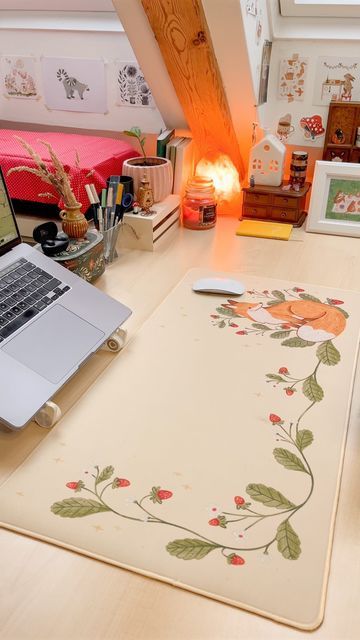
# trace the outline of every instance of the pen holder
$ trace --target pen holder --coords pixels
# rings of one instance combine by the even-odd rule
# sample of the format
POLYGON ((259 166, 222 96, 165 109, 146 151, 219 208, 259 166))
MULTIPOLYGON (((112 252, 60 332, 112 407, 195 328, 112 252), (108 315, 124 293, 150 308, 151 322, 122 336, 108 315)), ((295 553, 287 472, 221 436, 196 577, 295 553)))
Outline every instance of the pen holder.
POLYGON ((122 220, 115 225, 111 227, 107 230, 102 231, 103 236, 104 248, 104 252, 105 262, 108 264, 113 262, 118 256, 116 249, 116 247, 119 231, 122 224, 122 220))

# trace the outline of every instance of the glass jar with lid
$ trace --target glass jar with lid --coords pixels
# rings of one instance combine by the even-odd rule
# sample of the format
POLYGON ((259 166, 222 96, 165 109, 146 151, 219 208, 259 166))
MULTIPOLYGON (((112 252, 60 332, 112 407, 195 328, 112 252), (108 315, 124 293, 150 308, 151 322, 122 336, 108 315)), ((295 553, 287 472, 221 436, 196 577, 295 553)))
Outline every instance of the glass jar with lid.
POLYGON ((202 230, 214 227, 216 223, 216 210, 217 206, 213 179, 199 176, 193 176, 188 180, 182 203, 182 221, 184 227, 195 230, 202 230))

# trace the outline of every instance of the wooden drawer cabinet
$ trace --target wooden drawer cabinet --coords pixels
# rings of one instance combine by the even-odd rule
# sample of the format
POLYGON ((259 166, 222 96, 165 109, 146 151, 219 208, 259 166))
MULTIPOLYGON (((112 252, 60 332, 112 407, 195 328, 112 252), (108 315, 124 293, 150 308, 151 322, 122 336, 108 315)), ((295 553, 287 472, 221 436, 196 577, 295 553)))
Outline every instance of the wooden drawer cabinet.
POLYGON ((297 192, 293 190, 284 191, 281 186, 277 187, 272 187, 259 185, 252 187, 243 187, 243 217, 262 220, 267 220, 291 223, 296 227, 301 226, 306 216, 305 206, 306 196, 310 187, 310 183, 307 183, 297 192))

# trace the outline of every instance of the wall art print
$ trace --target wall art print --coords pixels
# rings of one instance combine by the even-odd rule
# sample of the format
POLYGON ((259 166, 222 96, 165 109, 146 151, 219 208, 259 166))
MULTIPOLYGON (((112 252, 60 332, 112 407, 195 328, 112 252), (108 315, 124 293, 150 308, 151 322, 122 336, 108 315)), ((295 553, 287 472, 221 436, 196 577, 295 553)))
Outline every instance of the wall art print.
POLYGON ((313 494, 317 473, 307 452, 316 437, 312 429, 305 427, 313 409, 332 390, 323 388, 320 383, 321 368, 334 368, 341 361, 341 354, 334 344, 337 337, 345 331, 349 315, 343 307, 344 301, 332 298, 319 299, 296 286, 286 290, 247 290, 248 300, 240 302, 230 299, 214 309, 209 319, 214 328, 232 332, 235 341, 251 334, 254 339, 270 340, 278 343, 279 351, 283 351, 284 365, 277 370, 264 372, 265 380, 276 389, 281 388, 287 398, 300 393, 304 400, 301 410, 291 421, 285 420, 269 407, 265 408, 267 424, 272 428, 275 443, 279 443, 272 451, 274 462, 291 472, 303 474, 304 481, 303 494, 297 502, 273 486, 250 479, 240 494, 224 497, 225 507, 221 510, 212 508, 212 516, 207 523, 207 531, 197 531, 186 526, 183 522, 167 520, 161 513, 161 504, 178 499, 171 488, 156 484, 156 473, 153 486, 144 488, 143 495, 131 498, 132 512, 118 511, 117 492, 127 489, 133 480, 119 475, 112 464, 100 469, 98 465, 91 467, 81 479, 66 479, 64 485, 71 495, 48 505, 53 515, 72 519, 110 512, 120 520, 131 520, 152 527, 159 524, 168 529, 169 539, 164 551, 180 560, 203 560, 211 553, 219 553, 226 564, 236 568, 244 565, 254 553, 275 556, 278 552, 286 561, 298 560, 302 552, 300 537, 294 527, 293 518, 304 511, 313 494), (307 371, 298 372, 287 367, 286 351, 295 349, 301 352, 305 348, 313 353, 313 361, 307 371), (221 542, 219 533, 223 529, 237 529, 241 522, 247 542, 242 533, 232 545, 221 542), (271 533, 261 543, 254 532, 266 520, 273 523, 271 533), (175 529, 181 537, 174 536, 175 529))
POLYGON ((314 105, 328 105, 331 101, 348 102, 360 100, 360 58, 319 57, 317 63, 314 93, 314 105))
POLYGON ((38 87, 36 72, 36 62, 34 58, 30 57, 9 55, 1 57, 1 72, 3 93, 5 97, 10 98, 36 99, 39 98, 38 87))
POLYGON ((246 12, 251 15, 256 16, 258 12, 258 0, 247 0, 246 3, 246 12))
POLYGON ((315 141, 325 135, 325 128, 323 124, 322 117, 318 114, 314 114, 310 116, 306 116, 301 119, 299 123, 304 135, 305 140, 310 141, 315 141))
POLYGON ((145 79, 140 67, 136 62, 128 62, 118 61, 116 67, 117 89, 117 104, 120 106, 149 107, 154 108, 155 106, 152 94, 149 86, 145 79))
POLYGON ((272 45, 272 41, 265 40, 263 46, 262 57, 260 69, 259 89, 258 100, 258 105, 260 105, 267 102, 268 86, 270 63, 272 45))
POLYGON ((100 59, 62 58, 43 57, 41 62, 42 70, 45 102, 48 109, 95 113, 107 113, 107 98, 104 61, 100 59))
POLYGON ((278 98, 281 100, 287 100, 287 102, 299 101, 303 101, 306 85, 306 80, 308 64, 308 58, 301 57, 298 53, 293 53, 293 54, 280 60, 280 65, 278 91, 278 98))

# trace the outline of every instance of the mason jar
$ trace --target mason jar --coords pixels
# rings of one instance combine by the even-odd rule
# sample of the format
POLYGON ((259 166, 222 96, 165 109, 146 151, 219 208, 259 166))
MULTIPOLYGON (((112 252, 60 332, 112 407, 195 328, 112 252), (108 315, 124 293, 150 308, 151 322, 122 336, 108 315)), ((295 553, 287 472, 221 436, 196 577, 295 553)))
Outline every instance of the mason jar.
POLYGON ((184 227, 195 230, 202 230, 214 227, 216 223, 216 211, 217 205, 216 201, 214 184, 212 179, 198 176, 194 176, 188 180, 186 187, 185 194, 182 201, 182 222, 184 227))

